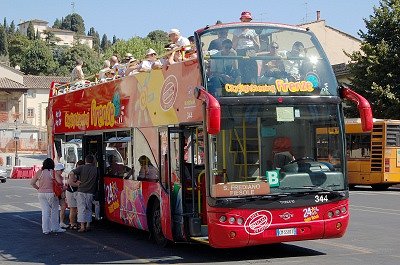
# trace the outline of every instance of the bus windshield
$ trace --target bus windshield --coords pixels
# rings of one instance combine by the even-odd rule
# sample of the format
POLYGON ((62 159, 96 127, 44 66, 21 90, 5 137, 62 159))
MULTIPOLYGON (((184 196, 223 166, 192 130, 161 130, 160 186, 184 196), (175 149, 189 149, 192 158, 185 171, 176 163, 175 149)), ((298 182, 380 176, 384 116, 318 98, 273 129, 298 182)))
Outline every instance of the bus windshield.
POLYGON ((277 25, 237 23, 206 30, 200 34, 200 41, 202 48, 202 64, 205 82, 208 91, 217 97, 255 95, 284 95, 288 94, 301 95, 337 95, 337 83, 328 60, 315 36, 311 32, 297 28, 277 25))
POLYGON ((233 105, 222 106, 221 131, 218 135, 210 136, 211 180, 211 197, 233 197, 281 194, 315 191, 334 191, 347 189, 346 184, 343 164, 344 160, 342 146, 343 137, 339 122, 340 112, 339 106, 334 104, 313 104, 309 105, 247 105, 243 106, 233 105))

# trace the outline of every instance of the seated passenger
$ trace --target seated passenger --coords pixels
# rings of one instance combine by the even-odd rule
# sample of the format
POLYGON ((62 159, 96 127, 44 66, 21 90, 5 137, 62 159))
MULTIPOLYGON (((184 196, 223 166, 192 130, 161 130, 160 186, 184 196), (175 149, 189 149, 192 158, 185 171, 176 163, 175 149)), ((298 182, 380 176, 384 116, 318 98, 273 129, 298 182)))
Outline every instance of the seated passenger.
POLYGON ((109 60, 105 60, 103 65, 103 69, 100 70, 98 74, 98 78, 100 82, 103 82, 107 79, 105 78, 111 77, 110 70, 110 62, 109 60))
POLYGON ((126 67, 125 76, 132 75, 139 72, 140 64, 138 60, 132 57, 128 62, 126 67))
POLYGON ((264 60, 262 65, 261 72, 262 75, 259 82, 260 83, 274 84, 276 79, 286 79, 287 77, 287 73, 285 72, 285 68, 284 63, 282 59, 278 54, 279 45, 275 42, 271 43, 269 54, 268 52, 266 56, 277 57, 276 59, 270 59, 265 61, 264 60))
POLYGON ((145 58, 142 62, 139 69, 140 72, 147 72, 153 69, 158 69, 162 68, 162 66, 161 61, 157 59, 157 53, 151 48, 147 50, 145 58))
POLYGON ((222 29, 218 31, 218 38, 211 41, 208 48, 208 51, 215 50, 219 51, 222 50, 222 42, 227 39, 228 31, 229 30, 223 29, 222 29))
POLYGON ((138 160, 140 164, 140 169, 138 177, 138 180, 151 180, 155 181, 158 180, 158 171, 152 164, 150 160, 147 156, 143 155, 138 159, 138 160))
POLYGON ((114 155, 109 155, 108 157, 108 161, 107 174, 111 175, 112 176, 121 176, 121 177, 130 175, 131 169, 128 167, 122 164, 117 162, 117 157, 114 155))
POLYGON ((296 41, 292 46, 292 50, 286 53, 288 60, 285 61, 285 66, 286 70, 289 75, 288 79, 290 80, 288 81, 299 81, 301 77, 305 75, 303 64, 303 60, 299 59, 294 59, 297 58, 305 57, 304 52, 304 46, 302 42, 298 41, 296 41))
MULTIPOLYGON (((210 87, 209 91, 216 96, 220 96, 222 88, 225 84, 230 83, 235 83, 239 82, 238 64, 237 60, 230 58, 225 59, 221 58, 214 58, 213 60, 211 56, 210 68, 211 74, 210 83, 210 87)), ((230 56, 237 56, 236 50, 232 49, 232 41, 229 39, 227 39, 222 42, 222 50, 213 55, 217 57, 230 56)))

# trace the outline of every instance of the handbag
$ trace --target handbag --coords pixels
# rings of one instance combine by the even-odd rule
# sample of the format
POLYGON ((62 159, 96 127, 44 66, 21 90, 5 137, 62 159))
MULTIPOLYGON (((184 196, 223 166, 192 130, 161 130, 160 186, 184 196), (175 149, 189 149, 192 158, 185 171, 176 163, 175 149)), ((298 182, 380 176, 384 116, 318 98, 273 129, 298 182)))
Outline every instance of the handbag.
POLYGON ((55 178, 54 171, 53 172, 53 179, 52 177, 53 185, 53 191, 55 195, 56 196, 60 198, 63 192, 63 185, 58 183, 55 178))

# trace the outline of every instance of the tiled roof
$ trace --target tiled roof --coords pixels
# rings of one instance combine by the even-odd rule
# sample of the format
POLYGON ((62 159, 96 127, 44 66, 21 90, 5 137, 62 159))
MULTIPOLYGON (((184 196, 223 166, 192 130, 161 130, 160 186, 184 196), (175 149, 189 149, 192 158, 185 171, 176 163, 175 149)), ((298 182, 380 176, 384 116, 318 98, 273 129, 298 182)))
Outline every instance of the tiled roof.
POLYGON ((14 81, 5 77, 4 78, 0 78, 0 89, 26 89, 26 87, 25 85, 14 81))
POLYGON ((69 82, 70 78, 69 77, 51 76, 39 76, 25 75, 23 78, 25 86, 28 88, 50 88, 51 83, 52 81, 63 82, 69 82))
POLYGON ((48 22, 43 20, 36 19, 32 19, 32 20, 25 21, 18 24, 18 26, 23 24, 31 22, 34 23, 44 23, 48 24, 48 22))

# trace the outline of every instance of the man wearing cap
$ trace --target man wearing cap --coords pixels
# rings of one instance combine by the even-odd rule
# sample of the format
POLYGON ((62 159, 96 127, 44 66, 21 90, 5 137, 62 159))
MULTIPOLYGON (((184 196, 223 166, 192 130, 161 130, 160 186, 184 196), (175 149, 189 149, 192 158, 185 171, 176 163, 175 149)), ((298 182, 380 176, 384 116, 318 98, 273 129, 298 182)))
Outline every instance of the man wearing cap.
MULTIPOLYGON (((237 52, 238 56, 248 56, 258 51, 260 47, 259 37, 254 29, 243 27, 244 28, 239 28, 233 32, 233 47, 237 52)), ((251 83, 256 82, 258 73, 257 68, 257 62, 254 60, 239 60, 239 67, 241 70, 242 75, 241 75, 243 83, 251 83)), ((252 18, 250 11, 243 11, 241 14, 240 21, 244 23, 251 22, 252 18)))
POLYGON ((145 60, 143 60, 140 66, 139 71, 142 72, 146 72, 151 70, 152 69, 158 69, 162 68, 162 64, 161 64, 160 60, 157 59, 157 54, 154 49, 151 48, 146 51, 146 53, 145 60))
POLYGON ((177 29, 171 29, 168 34, 170 41, 176 45, 177 47, 181 47, 185 49, 183 50, 190 50, 190 41, 186 38, 180 35, 180 31, 177 29))

